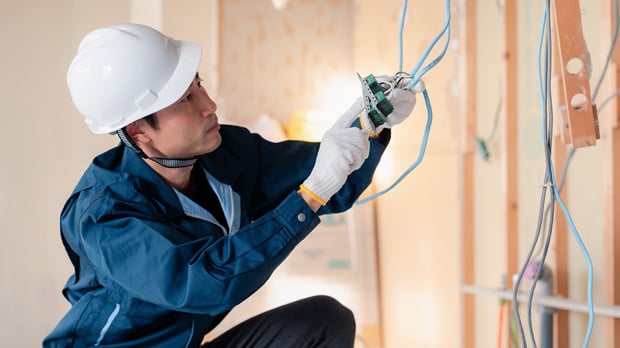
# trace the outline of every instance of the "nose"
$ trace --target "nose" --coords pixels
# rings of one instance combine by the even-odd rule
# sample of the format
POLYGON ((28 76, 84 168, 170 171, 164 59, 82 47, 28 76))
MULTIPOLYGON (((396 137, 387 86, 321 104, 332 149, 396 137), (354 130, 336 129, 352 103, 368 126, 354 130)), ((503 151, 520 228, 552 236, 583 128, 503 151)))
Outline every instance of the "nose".
POLYGON ((205 117, 208 116, 213 113, 217 110, 217 106, 215 102, 211 99, 207 92, 203 89, 199 95, 199 106, 201 114, 205 117))

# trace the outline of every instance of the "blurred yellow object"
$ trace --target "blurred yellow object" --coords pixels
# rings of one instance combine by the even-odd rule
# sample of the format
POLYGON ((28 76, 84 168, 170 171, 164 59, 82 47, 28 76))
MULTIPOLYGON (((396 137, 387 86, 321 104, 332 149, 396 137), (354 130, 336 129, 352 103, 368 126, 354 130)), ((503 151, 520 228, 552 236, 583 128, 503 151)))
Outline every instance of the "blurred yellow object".
POLYGON ((316 141, 320 141, 323 135, 336 120, 334 114, 321 110, 297 110, 294 111, 290 120, 284 127, 287 137, 294 140, 316 141))

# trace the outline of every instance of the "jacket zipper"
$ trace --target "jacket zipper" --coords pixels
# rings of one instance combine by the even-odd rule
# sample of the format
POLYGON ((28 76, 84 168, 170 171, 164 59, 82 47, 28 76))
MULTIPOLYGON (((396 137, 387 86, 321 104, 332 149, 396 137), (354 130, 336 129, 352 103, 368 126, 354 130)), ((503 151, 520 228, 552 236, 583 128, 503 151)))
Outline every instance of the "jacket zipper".
POLYGON ((95 346, 99 346, 101 342, 105 336, 115 318, 118 314, 120 310, 120 305, 121 304, 117 303, 113 311, 108 318, 104 326, 101 331, 96 343, 95 342, 95 346))

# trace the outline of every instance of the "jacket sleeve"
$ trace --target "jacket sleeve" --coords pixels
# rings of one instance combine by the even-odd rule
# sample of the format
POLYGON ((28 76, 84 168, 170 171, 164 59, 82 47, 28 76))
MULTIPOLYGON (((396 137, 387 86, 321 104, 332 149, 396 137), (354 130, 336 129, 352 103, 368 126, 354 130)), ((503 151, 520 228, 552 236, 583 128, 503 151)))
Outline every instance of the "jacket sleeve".
POLYGON ((138 192, 123 193, 123 200, 111 194, 100 195, 85 209, 68 209, 62 222, 63 233, 77 233, 78 247, 97 274, 97 280, 109 288, 127 292, 136 298, 174 310, 213 315, 231 309, 257 290, 299 242, 319 223, 319 219, 296 193, 289 195, 276 208, 259 219, 241 228, 237 233, 223 237, 214 235, 197 239, 188 237, 182 238, 193 227, 205 227, 165 221, 155 204, 138 192))
POLYGON ((342 212, 350 209, 355 202, 363 193, 368 187, 372 181, 376 169, 385 150, 386 146, 377 140, 371 140, 370 152, 368 157, 360 168, 349 175, 343 187, 328 201, 326 205, 320 208, 317 213, 320 215, 325 214, 342 212))
MULTIPOLYGON (((258 181, 263 193, 279 189, 279 194, 288 194, 292 190, 296 191, 313 169, 320 143, 288 142, 287 143, 273 144, 266 143, 262 148, 261 174, 258 181), (264 150, 271 146, 278 146, 278 150, 264 150)), ((368 157, 359 169, 350 174, 342 188, 318 211, 318 215, 338 213, 348 210, 363 193, 372 181, 375 170, 386 147, 379 140, 371 140, 370 152, 368 157)), ((278 194, 269 193, 270 195, 278 201, 278 194)))
MULTIPOLYGON (((275 143, 267 141, 258 135, 249 133, 245 128, 227 126, 223 131, 223 147, 208 157, 212 163, 219 163, 231 156, 238 158, 246 167, 242 178, 231 184, 239 192, 246 196, 250 203, 247 208, 250 213, 250 218, 255 218, 271 210, 293 191, 297 191, 299 187, 308 176, 313 168, 320 144, 319 142, 287 141, 275 143)), ((371 146, 369 156, 360 169, 352 173, 341 190, 323 207, 319 211, 319 215, 342 212, 350 208, 371 182, 376 168, 390 138, 390 131, 386 129, 378 140, 371 140, 371 146)), ((210 171, 218 172, 218 166, 211 166, 210 171)), ((218 179, 226 181, 226 174, 221 174, 218 179)))

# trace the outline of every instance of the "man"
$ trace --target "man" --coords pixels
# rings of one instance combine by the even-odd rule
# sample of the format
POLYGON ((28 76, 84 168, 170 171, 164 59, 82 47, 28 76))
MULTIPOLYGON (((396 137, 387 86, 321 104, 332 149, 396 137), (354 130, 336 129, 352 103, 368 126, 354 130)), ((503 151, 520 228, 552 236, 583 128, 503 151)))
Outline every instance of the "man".
MULTIPOLYGON (((175 40, 151 28, 135 24, 120 24, 92 31, 82 41, 68 72, 68 84, 72 99, 93 133, 116 133, 122 144, 94 158, 65 205, 61 215, 61 238, 75 270, 62 292, 73 306, 43 343, 43 347, 200 347, 205 334, 212 330, 231 309, 255 292, 302 239, 320 222, 318 215, 346 211, 369 184, 375 168, 390 136, 390 130, 351 128, 359 116, 366 120, 361 97, 324 135, 321 143, 287 141, 273 144, 241 127, 219 125, 215 104, 203 87, 197 71, 202 52, 196 43, 175 40), (368 133, 378 134, 369 140, 368 133)), ((353 347, 355 324, 352 312, 328 296, 315 296, 280 307, 250 319, 209 342, 203 347, 353 347)), ((415 93, 401 89, 390 94, 395 108, 384 128, 388 128, 410 115, 415 103, 415 93)))

